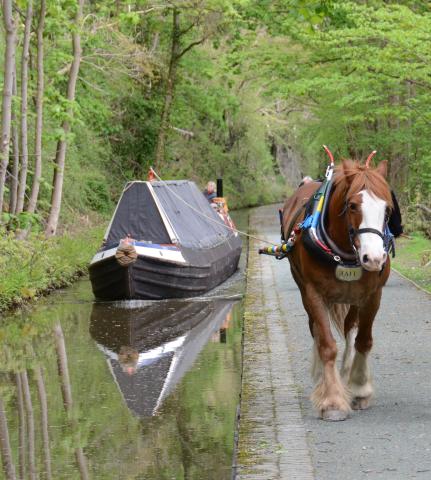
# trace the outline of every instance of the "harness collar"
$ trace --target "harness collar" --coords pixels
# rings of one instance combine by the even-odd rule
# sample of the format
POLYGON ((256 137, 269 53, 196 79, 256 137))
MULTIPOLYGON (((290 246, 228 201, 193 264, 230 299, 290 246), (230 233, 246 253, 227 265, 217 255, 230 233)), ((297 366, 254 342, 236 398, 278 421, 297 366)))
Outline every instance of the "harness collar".
MULTIPOLYGON (((339 265, 347 267, 360 267, 361 265, 358 253, 354 244, 354 237, 362 233, 372 233, 377 235, 383 240, 385 251, 395 256, 394 238, 387 225, 389 220, 386 217, 383 232, 376 229, 370 228, 355 229, 349 225, 348 230, 351 245, 353 253, 346 252, 342 251, 328 235, 325 228, 325 220, 328 209, 329 201, 333 189, 332 180, 325 179, 315 194, 311 197, 306 206, 306 211, 304 221, 299 225, 302 231, 303 241, 305 246, 309 252, 315 255, 324 262, 334 265, 339 265)), ((344 208, 340 215, 345 214, 346 210, 344 208)))

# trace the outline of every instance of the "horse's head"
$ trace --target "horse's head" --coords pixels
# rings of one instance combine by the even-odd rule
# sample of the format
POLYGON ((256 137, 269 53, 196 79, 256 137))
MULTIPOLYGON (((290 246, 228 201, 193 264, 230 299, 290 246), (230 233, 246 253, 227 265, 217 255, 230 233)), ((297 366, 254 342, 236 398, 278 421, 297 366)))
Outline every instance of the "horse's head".
POLYGON ((387 161, 382 161, 374 170, 366 165, 361 165, 357 162, 345 160, 340 168, 338 168, 335 183, 344 187, 345 197, 345 213, 352 243, 356 248, 362 267, 369 271, 380 271, 386 262, 387 256, 384 246, 383 234, 388 213, 392 207, 392 201, 390 189, 385 179, 387 172, 387 161))

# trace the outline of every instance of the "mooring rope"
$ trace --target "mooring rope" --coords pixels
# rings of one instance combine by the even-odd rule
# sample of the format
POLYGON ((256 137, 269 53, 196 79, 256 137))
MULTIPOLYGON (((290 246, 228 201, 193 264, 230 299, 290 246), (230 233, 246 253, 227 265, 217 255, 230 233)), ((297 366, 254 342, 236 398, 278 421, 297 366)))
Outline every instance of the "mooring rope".
POLYGON ((151 166, 150 169, 153 173, 156 178, 176 197, 182 202, 199 215, 204 218, 212 222, 222 226, 231 231, 237 232, 239 234, 256 240, 267 244, 273 246, 273 243, 240 230, 235 227, 230 227, 232 226, 227 225, 223 222, 217 220, 206 215, 194 207, 186 201, 173 190, 169 186, 166 181, 163 180, 151 166))

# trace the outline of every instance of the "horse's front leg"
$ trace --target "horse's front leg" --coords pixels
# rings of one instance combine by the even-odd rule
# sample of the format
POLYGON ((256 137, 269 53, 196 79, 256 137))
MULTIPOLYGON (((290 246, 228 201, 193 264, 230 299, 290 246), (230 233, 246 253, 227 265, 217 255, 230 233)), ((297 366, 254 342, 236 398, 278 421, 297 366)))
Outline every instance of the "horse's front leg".
POLYGON ((318 356, 315 360, 321 361, 321 368, 316 370, 320 372, 319 378, 316 379, 316 385, 312 394, 311 399, 315 408, 317 409, 324 420, 333 421, 345 420, 350 410, 350 398, 340 378, 336 365, 337 348, 336 343, 331 331, 329 310, 323 300, 313 287, 306 287, 303 292, 303 300, 304 306, 309 316, 310 323, 313 327, 313 333, 315 345, 315 351, 318 356))
POLYGON ((370 368, 368 362, 368 356, 373 344, 372 330, 374 319, 380 306, 381 294, 381 289, 368 299, 367 304, 359 308, 358 316, 359 320, 358 331, 355 342, 355 353, 348 383, 349 389, 352 395, 352 407, 355 409, 366 409, 374 392, 370 368))
POLYGON ((351 305, 348 312, 344 322, 345 351, 344 351, 341 369, 341 376, 345 384, 347 385, 349 381, 355 353, 354 344, 356 337, 357 333, 358 317, 359 310, 357 306, 351 305))

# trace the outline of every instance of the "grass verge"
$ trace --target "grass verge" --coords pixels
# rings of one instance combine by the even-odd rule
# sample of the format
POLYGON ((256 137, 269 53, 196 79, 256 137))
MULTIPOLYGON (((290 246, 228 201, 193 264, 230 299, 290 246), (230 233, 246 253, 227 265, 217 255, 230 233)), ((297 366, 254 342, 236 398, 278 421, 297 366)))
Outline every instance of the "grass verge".
POLYGON ((429 292, 431 292, 431 241, 423 236, 423 234, 415 232, 411 234, 409 238, 405 237, 401 237, 396 240, 396 256, 392 261, 393 267, 409 279, 413 281, 418 285, 429 292))
POLYGON ((88 264, 100 244, 103 234, 103 227, 93 227, 76 233, 71 237, 66 235, 47 239, 40 235, 35 235, 24 241, 17 241, 12 234, 2 232, 0 239, 0 312, 35 299, 42 294, 46 293, 53 289, 69 285, 80 275, 86 272, 88 264))

